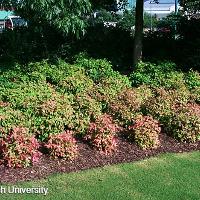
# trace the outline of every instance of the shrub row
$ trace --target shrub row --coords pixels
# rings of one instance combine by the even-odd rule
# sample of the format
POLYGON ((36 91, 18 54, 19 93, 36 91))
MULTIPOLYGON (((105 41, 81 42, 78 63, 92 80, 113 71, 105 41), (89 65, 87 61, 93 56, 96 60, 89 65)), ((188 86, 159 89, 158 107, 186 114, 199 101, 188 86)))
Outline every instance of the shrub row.
POLYGON ((149 63, 140 63, 135 71, 130 77, 124 76, 113 70, 109 62, 105 60, 95 60, 79 56, 76 61, 76 64, 71 65, 61 61, 55 64, 51 64, 46 61, 30 64, 26 67, 17 65, 14 69, 2 71, 0 78, 0 159, 2 163, 10 167, 25 167, 32 164, 39 159, 40 155, 38 150, 41 142, 52 157, 68 159, 69 160, 75 159, 78 154, 77 143, 74 136, 84 139, 88 143, 96 149, 107 154, 113 152, 117 147, 117 139, 118 132, 123 131, 127 133, 126 137, 143 149, 152 148, 156 148, 160 145, 159 136, 161 129, 178 140, 185 142, 197 142, 200 138, 200 113, 199 109, 200 95, 199 73, 191 71, 187 74, 177 71, 174 64, 170 63, 153 64, 149 63), (131 87, 131 80, 133 85, 137 85, 139 87, 131 87))
POLYGON ((176 69, 176 65, 174 63, 170 62, 162 62, 157 64, 148 62, 144 63, 145 62, 140 62, 137 66, 133 73, 130 74, 130 80, 132 81, 132 85, 134 86, 138 86, 142 84, 145 84, 150 85, 156 87, 163 87, 166 89, 178 89, 183 87, 187 87, 190 90, 200 87, 200 76, 198 72, 196 71, 190 70, 189 72, 185 73, 181 72, 181 71, 176 69))
MULTIPOLYGON (((33 136, 29 136, 29 129, 22 127, 15 127, 6 132, 2 129, 0 130, 1 134, 0 139, 0 163, 5 165, 9 167, 26 167, 34 164, 38 161, 41 156, 41 152, 38 150, 45 147, 49 155, 54 158, 60 158, 65 159, 69 161, 75 159, 78 155, 78 149, 77 142, 75 138, 75 134, 73 131, 67 130, 61 133, 48 135, 49 136, 46 142, 41 143, 33 136)), ((120 131, 124 131, 124 129, 118 126, 114 121, 111 116, 107 114, 103 114, 97 118, 97 119, 90 123, 86 134, 83 138, 87 143, 96 149, 105 154, 109 154, 116 150, 117 146, 117 136, 120 131)), ((133 126, 129 126, 129 133, 127 137, 138 144, 142 149, 151 148, 155 148, 160 144, 158 139, 160 131, 160 127, 158 122, 149 116, 143 116, 145 117, 139 115, 135 120, 133 126)))

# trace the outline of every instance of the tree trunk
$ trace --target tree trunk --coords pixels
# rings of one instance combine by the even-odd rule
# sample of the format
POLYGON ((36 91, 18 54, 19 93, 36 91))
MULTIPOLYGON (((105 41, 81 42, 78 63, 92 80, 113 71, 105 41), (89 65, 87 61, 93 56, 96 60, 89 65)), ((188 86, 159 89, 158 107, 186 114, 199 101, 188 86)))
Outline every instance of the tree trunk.
POLYGON ((135 25, 135 34, 134 38, 133 59, 133 64, 135 67, 142 58, 142 48, 143 32, 143 14, 144 10, 143 5, 143 0, 136 0, 136 8, 135 25))

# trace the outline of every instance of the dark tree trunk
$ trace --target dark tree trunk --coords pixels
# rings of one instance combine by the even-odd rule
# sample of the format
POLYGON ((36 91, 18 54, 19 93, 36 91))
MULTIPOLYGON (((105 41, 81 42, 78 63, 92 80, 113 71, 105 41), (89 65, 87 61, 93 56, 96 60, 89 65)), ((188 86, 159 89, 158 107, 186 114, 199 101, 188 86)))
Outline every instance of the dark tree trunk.
POLYGON ((136 5, 135 28, 134 45, 133 51, 134 49, 133 56, 133 65, 136 66, 138 62, 142 59, 142 48, 143 32, 143 9, 144 11, 143 4, 143 0, 138 0, 136 1, 136 5))

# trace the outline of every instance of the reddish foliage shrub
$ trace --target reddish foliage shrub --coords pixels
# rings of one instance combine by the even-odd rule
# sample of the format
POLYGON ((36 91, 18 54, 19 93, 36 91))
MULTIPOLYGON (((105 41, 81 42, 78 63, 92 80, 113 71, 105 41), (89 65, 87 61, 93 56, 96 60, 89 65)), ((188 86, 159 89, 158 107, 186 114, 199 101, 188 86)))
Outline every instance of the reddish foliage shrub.
POLYGON ((95 121, 96 122, 90 123, 89 128, 85 137, 83 138, 87 141, 94 147, 98 149, 98 150, 107 154, 112 152, 112 151, 116 149, 117 144, 115 136, 116 132, 120 131, 120 129, 117 125, 113 123, 112 117, 106 114, 105 114, 101 116, 95 121))
POLYGON ((78 153, 78 149, 75 138, 73 136, 73 132, 69 130, 57 135, 50 135, 47 143, 45 146, 49 151, 50 155, 55 158, 62 158, 70 160, 72 160, 76 157, 78 153))
POLYGON ((153 119, 151 116, 146 116, 138 115, 135 120, 135 121, 134 125, 128 127, 129 131, 128 132, 128 137, 130 140, 134 140, 142 149, 153 148, 155 148, 159 146, 159 134, 161 131, 161 129, 158 121, 153 119))
POLYGON ((193 100, 198 103, 200 103, 200 86, 195 88, 191 91, 191 96, 192 100, 193 100))
POLYGON ((0 108, 3 107, 4 107, 11 105, 7 102, 0 101, 0 108))
POLYGON ((58 134, 64 131, 66 126, 70 128, 74 127, 73 126, 73 119, 74 111, 70 101, 70 95, 62 95, 55 93, 57 94, 53 93, 51 99, 50 99, 37 106, 36 110, 35 117, 32 118, 32 127, 31 127, 41 142, 42 141, 46 141, 51 134, 58 134))
POLYGON ((73 126, 74 130, 80 134, 85 134, 89 126, 90 121, 94 119, 95 119, 102 114, 102 107, 101 103, 94 99, 89 96, 90 95, 84 94, 81 94, 74 96, 73 109, 74 109, 73 120, 73 126))
POLYGON ((20 127, 16 127, 12 129, 11 129, 9 133, 8 134, 4 133, 3 132, 3 136, 0 139, 0 146, 1 162, 7 166, 10 167, 26 167, 32 164, 33 164, 39 160, 41 153, 38 151, 39 145, 38 141, 33 137, 28 136, 27 134, 28 130, 25 128, 20 127))
POLYGON ((200 104, 192 103, 188 103, 186 106, 186 107, 190 112, 195 114, 200 117, 200 104))
POLYGON ((118 94, 115 98, 111 99, 108 104, 108 112, 115 117, 115 118, 119 123, 121 125, 126 125, 130 123, 135 116, 138 111, 140 110, 141 106, 148 98, 152 96, 151 91, 147 86, 142 86, 138 88, 131 88, 125 89, 119 93, 118 94))
POLYGON ((166 90, 162 88, 156 89, 155 96, 149 99, 144 105, 143 111, 145 115, 148 114, 152 115, 155 119, 158 119, 161 123, 165 125, 167 122, 165 121, 172 116, 176 109, 177 109, 182 106, 187 104, 190 99, 190 94, 189 94, 187 89, 182 89, 181 91, 177 90, 166 90))
POLYGON ((200 140, 200 105, 193 103, 191 103, 184 106, 178 108, 168 120, 168 124, 167 122, 165 126, 165 131, 170 135, 171 135, 175 138, 183 142, 195 142, 199 140, 200 140))

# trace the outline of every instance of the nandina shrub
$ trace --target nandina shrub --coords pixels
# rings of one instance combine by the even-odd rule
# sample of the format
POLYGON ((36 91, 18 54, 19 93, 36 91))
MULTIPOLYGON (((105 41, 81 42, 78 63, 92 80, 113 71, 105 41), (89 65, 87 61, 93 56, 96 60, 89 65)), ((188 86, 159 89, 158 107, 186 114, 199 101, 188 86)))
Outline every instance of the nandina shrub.
POLYGON ((53 89, 47 84, 41 83, 25 82, 21 82, 17 84, 16 83, 15 87, 7 87, 4 83, 2 86, 0 92, 0 100, 2 97, 4 102, 5 101, 9 103, 12 107, 12 108, 22 110, 30 109, 34 110, 35 107, 43 101, 50 99, 51 95, 52 95, 53 89))
POLYGON ((94 122, 90 123, 86 136, 83 138, 87 141, 94 147, 100 151, 106 153, 106 154, 110 153, 116 149, 117 144, 115 136, 116 134, 120 129, 113 121, 111 116, 105 114, 101 116, 94 122))
POLYGON ((3 107, 1 108, 9 106, 10 104, 7 102, 0 101, 0 108, 3 107))
POLYGON ((64 132, 56 135, 50 135, 47 144, 45 144, 45 146, 48 150, 50 155, 54 158, 61 158, 69 160, 71 160, 75 159, 78 153, 78 146, 77 146, 75 138, 73 136, 73 132, 68 130, 64 132))
POLYGON ((164 62, 156 64, 147 62, 147 63, 140 62, 136 67, 135 71, 130 75, 130 79, 132 82, 133 86, 137 86, 143 84, 145 84, 150 85, 156 87, 163 87, 167 89, 177 89, 185 85, 184 75, 181 71, 176 71, 176 66, 174 63, 168 62, 164 62))
POLYGON ((157 148, 159 145, 160 144, 159 139, 159 135, 161 131, 160 125, 158 121, 153 119, 153 117, 151 116, 146 116, 138 115, 135 119, 134 124, 128 127, 129 131, 128 132, 128 138, 133 141, 135 141, 137 145, 138 145, 143 149, 153 148, 157 148))
POLYGON ((193 89, 198 88, 196 87, 200 87, 200 76, 199 72, 191 70, 185 75, 185 76, 187 87, 192 90, 193 89))
POLYGON ((116 75, 113 74, 113 76, 107 77, 102 78, 98 83, 99 84, 94 85, 94 87, 89 91, 89 95, 96 99, 98 101, 105 105, 106 105, 109 100, 115 97, 118 93, 127 88, 131 88, 131 84, 128 78, 128 77, 125 76, 118 73, 114 74, 116 75))
POLYGON ((13 109, 9 106, 1 107, 0 105, 0 128, 2 128, 6 131, 4 132, 9 132, 9 130, 13 127, 22 126, 28 128, 30 127, 29 121, 26 117, 20 110, 14 109, 13 109))
POLYGON ((168 134, 172 136, 178 140, 184 142, 195 142, 199 140, 200 140, 200 106, 197 104, 188 104, 185 106, 179 107, 173 114, 168 120, 168 123, 165 124, 165 130, 168 134))
POLYGON ((191 90, 191 99, 196 102, 199 103, 200 103, 200 86, 198 87, 197 87, 191 90))
POLYGON ((92 89, 94 83, 93 83, 92 79, 91 79, 81 70, 78 71, 75 71, 72 75, 68 75, 62 80, 58 83, 59 89, 62 93, 63 92, 67 93, 66 92, 74 94, 85 93, 90 90, 92 89))
POLYGON ((192 113, 200 117, 200 104, 194 103, 188 103, 185 107, 192 113))
POLYGON ((94 120, 99 117, 102 113, 102 107, 101 103, 96 100, 89 95, 87 94, 78 94, 80 95, 75 95, 73 101, 72 105, 74 110, 73 119, 73 128, 79 135, 81 134, 85 134, 89 126, 90 121, 94 120))
POLYGON ((138 112, 139 112, 141 108, 141 104, 142 106, 146 100, 152 96, 152 93, 150 89, 146 86, 142 86, 138 88, 127 88, 118 93, 115 97, 109 100, 107 107, 107 112, 108 112, 116 119, 119 124, 123 126, 129 124, 137 113, 138 112))
POLYGON ((112 69, 112 67, 111 63, 104 59, 99 59, 87 58, 83 55, 80 54, 77 58, 75 64, 82 67, 86 70, 86 73, 93 81, 98 82, 103 78, 106 78, 111 77, 117 73, 112 69))
POLYGON ((157 119, 163 124, 165 124, 166 119, 170 118, 170 117, 174 112, 176 108, 187 104, 190 100, 190 95, 189 91, 185 88, 183 88, 179 90, 166 90, 162 88, 157 89, 156 87, 155 91, 155 95, 147 100, 145 104, 144 103, 143 108, 142 110, 145 115, 148 114, 152 115, 155 119, 157 119))
POLYGON ((1 129, 2 134, 0 138, 0 152, 2 163, 9 167, 26 167, 32 164, 33 164, 39 160, 41 153, 38 151, 39 145, 38 141, 32 136, 28 136, 28 129, 21 127, 16 127, 12 129, 11 129, 8 134, 3 131, 3 129, 1 129))
POLYGON ((59 133, 64 131, 66 127, 73 128, 73 119, 74 111, 70 101, 71 101, 70 96, 65 95, 61 95, 57 93, 53 93, 51 99, 46 101, 36 107, 36 111, 32 117, 32 132, 34 132, 41 141, 46 141, 49 136, 49 135, 59 133))

